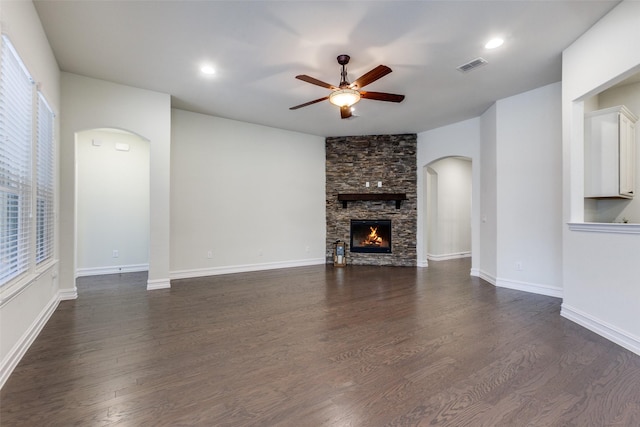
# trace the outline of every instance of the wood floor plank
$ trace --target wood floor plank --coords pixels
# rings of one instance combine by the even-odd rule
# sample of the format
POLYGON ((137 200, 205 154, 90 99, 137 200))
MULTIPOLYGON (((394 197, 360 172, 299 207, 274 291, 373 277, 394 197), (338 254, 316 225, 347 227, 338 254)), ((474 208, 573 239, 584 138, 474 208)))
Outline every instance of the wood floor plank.
POLYGON ((316 266, 173 281, 171 290, 146 291, 146 273, 136 273, 82 278, 78 280, 79 299, 62 302, 0 392, 0 426, 136 425, 181 426, 396 426, 419 425, 452 426, 640 426, 640 357, 559 316, 560 299, 494 287, 469 274, 469 260, 432 262, 428 269, 366 266, 316 266))

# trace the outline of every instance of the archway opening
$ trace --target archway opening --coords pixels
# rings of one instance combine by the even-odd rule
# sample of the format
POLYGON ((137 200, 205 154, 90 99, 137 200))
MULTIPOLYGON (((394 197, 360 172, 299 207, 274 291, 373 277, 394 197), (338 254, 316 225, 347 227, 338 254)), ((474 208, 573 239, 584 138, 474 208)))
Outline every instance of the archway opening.
POLYGON ((149 265, 150 202, 150 168, 149 141, 131 132, 110 128, 99 128, 76 133, 76 277, 129 272, 148 271, 149 265))
POLYGON ((427 260, 434 261, 471 257, 472 241, 471 233, 472 211, 472 159, 465 157, 453 156, 439 159, 432 162, 425 166, 424 175, 426 181, 424 186, 426 206, 426 211, 424 227, 425 233, 424 238, 427 260))

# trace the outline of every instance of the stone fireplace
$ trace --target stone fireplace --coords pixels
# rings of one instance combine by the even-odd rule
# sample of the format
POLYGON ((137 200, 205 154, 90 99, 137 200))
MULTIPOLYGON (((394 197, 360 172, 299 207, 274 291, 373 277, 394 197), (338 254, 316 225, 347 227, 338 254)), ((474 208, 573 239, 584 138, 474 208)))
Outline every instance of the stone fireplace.
POLYGON ((337 239, 347 244, 347 265, 372 265, 417 266, 416 244, 417 220, 417 179, 416 160, 417 134, 340 137, 330 137, 326 139, 326 222, 326 261, 332 264, 334 245, 337 239), (353 227, 354 222, 361 227, 354 239, 353 227), (385 233, 383 225, 388 225, 388 237, 380 234, 385 233), (370 227, 377 228, 375 236, 368 236, 372 231, 370 227))

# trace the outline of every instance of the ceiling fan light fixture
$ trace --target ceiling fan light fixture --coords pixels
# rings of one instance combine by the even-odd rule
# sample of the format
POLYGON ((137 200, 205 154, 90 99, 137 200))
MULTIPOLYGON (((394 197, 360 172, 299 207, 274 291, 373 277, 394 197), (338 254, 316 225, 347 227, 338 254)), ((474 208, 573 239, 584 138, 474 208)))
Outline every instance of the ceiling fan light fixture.
POLYGON ((344 88, 333 91, 329 96, 329 101, 333 104, 340 107, 347 106, 351 106, 358 102, 361 97, 360 93, 356 90, 349 88, 344 88))

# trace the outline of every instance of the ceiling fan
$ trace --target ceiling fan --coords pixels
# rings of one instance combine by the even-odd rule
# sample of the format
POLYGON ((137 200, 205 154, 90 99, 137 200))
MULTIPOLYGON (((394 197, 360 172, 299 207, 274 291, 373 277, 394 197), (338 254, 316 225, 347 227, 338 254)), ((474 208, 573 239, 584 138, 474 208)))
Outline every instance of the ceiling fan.
POLYGON ((349 62, 351 56, 344 54, 337 56, 338 63, 342 66, 340 86, 335 86, 306 75, 298 75, 296 78, 303 81, 332 90, 332 92, 327 96, 295 106, 289 109, 294 110, 320 102, 328 99, 333 104, 340 107, 341 118, 345 119, 352 116, 351 106, 355 104, 362 98, 380 101, 394 102, 399 103, 404 99, 404 95, 393 94, 380 92, 369 92, 360 90, 360 89, 392 72, 390 68, 384 65, 379 65, 350 84, 347 79, 347 72, 345 67, 349 62))

